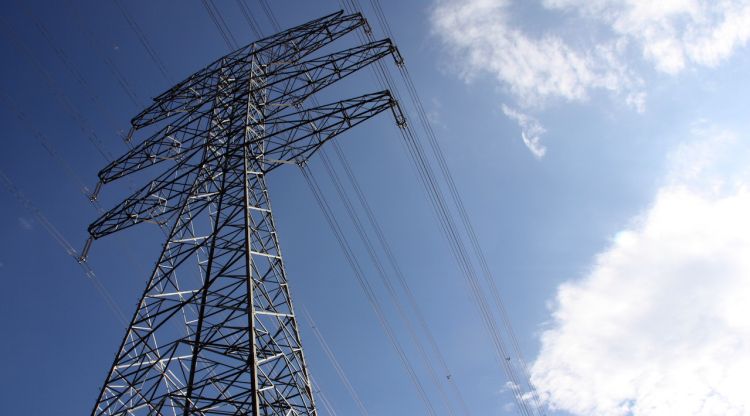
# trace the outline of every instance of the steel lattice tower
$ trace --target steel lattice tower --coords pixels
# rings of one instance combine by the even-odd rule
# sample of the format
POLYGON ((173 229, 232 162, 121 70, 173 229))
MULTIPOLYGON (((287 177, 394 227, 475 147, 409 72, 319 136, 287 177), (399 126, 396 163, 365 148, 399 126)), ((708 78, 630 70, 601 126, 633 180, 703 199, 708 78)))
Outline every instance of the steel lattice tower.
POLYGON ((129 138, 136 139, 130 151, 101 170, 95 198, 101 185, 129 175, 135 180, 155 171, 148 182, 90 225, 86 253, 91 241, 144 222, 159 224, 168 237, 94 407, 93 415, 317 415, 266 185, 266 174, 283 164, 301 164, 327 141, 389 108, 399 120, 403 118, 388 90, 305 109, 302 104, 320 90, 390 54, 400 64, 401 60, 390 40, 382 40, 315 57, 315 52, 358 28, 367 30, 367 23, 360 14, 345 15, 342 11, 267 37, 220 58, 154 99, 154 103, 134 118, 129 138))

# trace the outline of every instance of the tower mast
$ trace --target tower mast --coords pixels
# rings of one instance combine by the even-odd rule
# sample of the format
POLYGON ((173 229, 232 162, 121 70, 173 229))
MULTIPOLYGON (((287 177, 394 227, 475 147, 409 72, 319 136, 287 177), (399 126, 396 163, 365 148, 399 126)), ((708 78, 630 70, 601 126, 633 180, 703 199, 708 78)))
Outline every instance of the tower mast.
POLYGON ((143 178, 147 169, 153 174, 152 179, 90 225, 89 235, 94 240, 144 222, 161 225, 167 238, 95 404, 92 415, 317 415, 265 178, 280 165, 302 163, 327 141, 386 110, 399 111, 389 91, 375 92, 306 109, 302 107, 308 98, 339 80, 389 55, 400 61, 394 46, 386 39, 326 54, 315 52, 367 23, 360 14, 345 15, 338 12, 267 37, 222 57, 155 98, 154 103, 133 119, 129 139, 136 143, 132 149, 99 172, 100 186, 124 177, 143 178))

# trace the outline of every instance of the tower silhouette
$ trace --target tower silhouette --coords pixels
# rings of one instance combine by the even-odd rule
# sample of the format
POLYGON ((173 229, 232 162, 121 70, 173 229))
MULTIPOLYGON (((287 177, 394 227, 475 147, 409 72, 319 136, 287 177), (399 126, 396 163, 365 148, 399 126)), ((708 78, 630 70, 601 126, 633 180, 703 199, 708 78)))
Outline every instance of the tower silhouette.
POLYGON ((282 165, 303 163, 325 142, 389 108, 399 120, 404 118, 388 90, 307 108, 303 106, 315 93, 390 54, 399 65, 402 61, 390 40, 386 39, 324 54, 319 50, 357 29, 368 30, 363 16, 338 12, 256 41, 222 57, 155 98, 154 103, 134 118, 128 138, 133 144, 132 149, 100 171, 95 199, 102 185, 130 175, 133 181, 153 178, 89 226, 89 242, 143 222, 156 223, 164 230, 166 241, 93 408, 94 415, 317 415, 269 197, 265 175, 282 165))

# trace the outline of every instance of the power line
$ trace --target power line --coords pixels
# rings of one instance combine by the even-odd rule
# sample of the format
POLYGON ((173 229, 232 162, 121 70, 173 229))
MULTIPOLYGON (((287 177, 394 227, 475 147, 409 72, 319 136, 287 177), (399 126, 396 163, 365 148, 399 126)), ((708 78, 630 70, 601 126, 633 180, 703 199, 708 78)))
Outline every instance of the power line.
MULTIPOLYGON (((466 279, 479 311, 496 349, 496 355, 509 380, 514 400, 522 414, 531 414, 531 411, 523 399, 517 377, 508 357, 507 350, 494 322, 492 316, 467 255, 459 234, 456 229, 439 186, 435 183, 434 175, 415 132, 411 128, 404 114, 404 119, 400 126, 405 145, 411 157, 412 162, 418 173, 418 177, 425 188, 429 200, 432 204, 443 234, 447 239, 449 246, 460 269, 466 279)), ((399 92, 386 67, 380 63, 372 69, 376 79, 383 87, 393 91, 398 100, 401 101, 399 92)), ((350 0, 349 4, 343 7, 350 7, 353 13, 362 9, 357 0, 350 0)), ((364 35, 358 32, 361 41, 365 42, 365 38, 374 39, 371 31, 365 30, 364 35)))
POLYGON ((405 353, 386 318, 381 305, 374 291, 363 274, 362 269, 342 231, 338 222, 315 179, 306 167, 301 166, 302 173, 315 199, 346 258, 354 274, 357 281, 364 292, 388 338, 398 355, 427 410, 429 415, 435 415, 435 411, 406 353, 405 353))
MULTIPOLYGON (((486 280, 491 289, 491 293, 500 312, 505 330, 511 342, 515 354, 525 376, 522 379, 515 374, 514 364, 510 363, 510 357, 505 353, 506 349, 500 335, 496 333, 497 327, 481 290, 475 291, 478 305, 483 315, 490 314, 484 318, 500 355, 498 360, 508 362, 503 364, 511 382, 511 387, 520 411, 526 414, 535 414, 541 407, 536 394, 528 379, 528 370, 522 355, 505 309, 487 265, 486 260, 457 189, 454 181, 438 143, 430 122, 424 110, 421 100, 405 65, 399 65, 401 72, 413 105, 417 110, 420 121, 428 135, 429 141, 453 200, 459 212, 460 217, 481 267, 486 280), (524 381, 536 408, 527 406, 525 397, 519 387, 518 379, 524 381)), ((393 38, 390 26, 380 4, 377 0, 371 0, 370 2, 383 29, 388 37, 393 38)), ((377 67, 381 72, 380 80, 391 88, 393 84, 387 70, 381 64, 377 67)), ((465 250, 458 234, 456 234, 457 254, 465 257, 465 250)), ((350 4, 353 10, 362 10, 359 1, 350 0, 350 4)), ((464 259, 466 273, 474 274, 468 259, 464 259)), ((478 287, 478 283, 470 282, 470 286, 478 287)), ((366 31, 365 35, 372 38, 372 34, 366 31)), ((415 151, 420 153, 420 148, 416 146, 415 151)), ((446 226, 453 228, 449 221, 446 226)), ((440 201, 443 197, 439 196, 436 201, 440 201)), ((477 277, 466 276, 471 280, 477 277)), ((405 130, 411 129, 407 124, 405 130)))
POLYGON ((359 411, 362 416, 366 416, 369 414, 364 404, 356 390, 346 374, 343 368, 338 361, 333 351, 320 331, 318 326, 315 322, 307 309, 303 307, 303 312, 314 334, 316 339, 321 346, 326 356, 336 372, 340 380, 346 389, 350 396, 357 406, 359 411))
POLYGON ((406 144, 419 174, 420 180, 428 193, 431 202, 439 218, 442 230, 447 239, 454 257, 468 284, 483 321, 488 331, 496 351, 497 358, 509 379, 514 398, 521 412, 526 415, 531 413, 524 401, 518 387, 518 378, 510 364, 506 348, 499 333, 479 282, 462 243, 460 236, 436 181, 431 167, 424 156, 423 150, 410 129, 402 128, 406 144))
POLYGON ((71 0, 67 0, 67 8, 72 11, 72 15, 76 21, 75 25, 89 43, 89 50, 94 52, 103 62, 132 103, 137 107, 141 107, 141 100, 126 78, 111 59, 99 50, 104 49, 100 44, 98 36, 94 36, 92 32, 87 28, 76 3, 71 0))
POLYGON ((238 45, 230 30, 214 2, 210 0, 201 0, 203 5, 209 16, 220 33, 230 51, 238 49, 238 45))
POLYGON ((271 23, 273 28, 277 32, 281 32, 281 27, 279 23, 276 19, 269 4, 268 4, 267 0, 258 0, 264 12, 271 23))
MULTIPOLYGON (((538 410, 542 409, 541 403, 533 385, 531 384, 529 371, 504 303, 500 294, 489 266, 483 249, 479 241, 456 184, 433 128, 407 67, 404 65, 399 67, 413 103, 417 109, 420 121, 428 136, 433 153, 438 163, 455 205, 458 210, 460 218, 469 238, 474 253, 479 262, 485 281, 490 289, 490 294, 501 317, 504 329, 511 342, 511 346, 524 375, 523 380, 534 404, 538 410)), ((379 17, 381 25, 389 37, 393 38, 390 26, 379 0, 369 0, 379 17)))
POLYGON ((333 141, 332 145, 340 165, 344 168, 345 175, 355 192, 360 204, 364 209, 366 216, 371 227, 375 232, 377 239, 381 246, 391 267, 395 272, 398 281, 403 291, 420 327, 425 334, 430 345, 440 364, 462 410, 465 415, 470 414, 467 404, 448 366, 444 356, 421 310, 394 254, 371 207, 350 165, 338 142, 333 141))
POLYGON ((448 413, 452 415, 453 413, 452 407, 435 372, 433 364, 429 358, 421 341, 413 326, 412 321, 401 302, 393 285, 381 261, 377 255, 371 241, 363 227, 360 220, 335 171, 324 149, 321 149, 320 155, 327 173, 333 183, 337 193, 344 204, 347 213, 355 227, 357 234, 365 245, 368 254, 389 296, 394 304, 399 315, 403 321, 412 340, 416 346, 419 354, 425 364, 432 381, 438 391, 448 413))
POLYGON ((114 126, 118 125, 116 118, 108 105, 104 105, 99 99, 98 95, 91 88, 86 79, 77 68, 62 48, 54 40, 46 25, 40 20, 26 3, 22 1, 18 1, 21 7, 29 18, 33 21, 35 26, 50 48, 54 51, 56 55, 81 88, 87 95, 96 108, 105 115, 114 126))
MULTIPOLYGON (((37 129, 27 115, 23 112, 9 95, 3 91, 2 93, 3 101, 7 108, 16 114, 17 119, 23 123, 40 145, 57 164, 63 172, 66 177, 77 186, 82 194, 89 200, 90 190, 68 162, 62 156, 56 149, 45 135, 41 131, 37 129)), ((96 207, 99 207, 93 200, 96 207)))
MULTIPOLYGON (((344 189, 341 185, 340 181, 327 156, 324 149, 320 153, 329 176, 334 184, 336 188, 337 193, 346 207, 346 210, 355 227, 360 238, 366 246, 369 256, 375 266, 379 276, 396 308, 399 315, 406 325, 412 339, 416 346, 419 353, 427 368, 433 383, 438 391, 448 413, 453 414, 452 406, 447 398, 440 382, 435 373, 434 367, 425 350, 419 337, 413 327, 411 320, 403 307, 395 290, 387 275, 383 266, 375 251, 371 241, 364 230, 360 221, 344 189)), ((276 30, 280 30, 280 26, 275 18, 271 9, 264 0, 260 1, 268 18, 276 30)), ((311 97, 312 104, 317 105, 317 101, 315 97, 311 97)), ((450 374, 446 375, 449 379, 450 374)), ((459 399, 463 402, 463 398, 459 399)))
POLYGON ((146 35, 121 2, 121 0, 113 0, 119 10, 133 31, 151 59, 156 65, 159 71, 168 82, 173 83, 172 77, 167 70, 163 62, 156 51, 152 46, 146 35))
POLYGON ((258 23, 255 19, 245 2, 242 0, 236 0, 236 2, 241 11, 241 13, 245 19, 253 34, 257 38, 262 38, 262 32, 258 23))
MULTIPOLYGON (((348 214, 356 228, 357 232, 367 249, 368 253, 376 268, 380 277, 384 284, 388 293, 395 305, 399 314, 404 321, 411 336, 427 368, 432 380, 440 395, 449 414, 453 414, 452 406, 446 396, 441 384, 437 378, 434 368, 421 342, 412 325, 411 320, 401 304, 393 286, 384 270, 383 266, 375 252, 372 243, 364 230, 348 197, 329 161, 324 150, 321 150, 321 156, 327 171, 336 188, 338 195, 344 203, 348 214)), ((271 9, 261 0, 268 18, 276 29, 280 29, 271 9)), ((454 383, 451 383, 465 414, 469 413, 462 396, 454 383)), ((443 365, 446 370, 446 378, 450 381, 450 375, 440 354, 443 365)), ((402 287, 409 290, 401 274, 400 278, 402 287)), ((434 348, 439 353, 434 338, 429 334, 434 348)), ((411 297, 412 309, 416 309, 416 304, 411 297)), ((428 330, 422 317, 422 329, 428 330)), ((312 96, 312 103, 317 106, 317 100, 312 96)), ((371 223, 374 218, 370 217, 371 223)))
POLYGON ((320 387, 319 383, 310 375, 310 380, 311 384, 315 390, 316 395, 320 400, 329 415, 334 416, 338 416, 332 404, 320 387))
POLYGON ((97 150, 103 158, 109 162, 113 159, 112 155, 105 149, 102 141, 98 136, 92 127, 90 127, 87 120, 59 86, 42 64, 38 60, 27 45, 22 41, 20 37, 10 25, 0 17, 0 24, 5 30, 6 35, 14 44, 19 51, 25 54, 32 64, 40 74, 54 94, 66 112, 73 120, 77 124, 81 131, 97 150))
POLYGON ((7 175, 0 169, 0 180, 8 193, 12 195, 29 213, 31 213, 42 226, 51 238, 64 250, 68 256, 74 259, 79 265, 87 278, 93 285, 108 307, 122 325, 126 324, 125 315, 110 293, 106 288, 99 280, 93 270, 88 263, 79 261, 79 256, 77 251, 64 236, 34 204, 24 195, 7 175))
MULTIPOLYGON (((496 355, 510 382, 509 386, 520 412, 525 415, 535 414, 535 409, 529 407, 523 395, 519 379, 493 317, 472 265, 467 256, 466 249, 453 221, 450 211, 447 207, 441 190, 435 181, 433 172, 415 132, 411 129, 404 114, 404 119, 400 129, 415 166, 436 212, 444 234, 474 297, 481 316, 496 349, 496 355)), ((400 95, 386 67, 380 63, 374 67, 376 77, 383 87, 393 91, 400 102, 400 95)), ((352 11, 362 10, 357 1, 351 0, 352 11)), ((373 39, 372 31, 365 30, 364 36, 373 39)), ((412 101, 419 97, 412 96, 412 101)))

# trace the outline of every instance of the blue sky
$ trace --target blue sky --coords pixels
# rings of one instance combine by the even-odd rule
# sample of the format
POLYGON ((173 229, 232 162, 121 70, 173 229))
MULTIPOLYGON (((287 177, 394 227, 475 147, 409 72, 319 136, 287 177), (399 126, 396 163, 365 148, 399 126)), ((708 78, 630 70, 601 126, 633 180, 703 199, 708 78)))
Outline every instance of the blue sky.
MULTIPOLYGON (((750 384, 750 312, 745 301, 750 294, 748 168, 748 53, 750 6, 745 2, 598 0, 493 1, 478 0, 382 1, 382 7, 442 146, 504 300, 535 384, 549 415, 748 414, 750 405, 742 387, 750 384)), ((117 155, 127 150, 119 135, 147 102, 172 84, 163 76, 114 2, 12 2, 2 18, 2 144, 0 169, 76 250, 84 244, 87 226, 98 213, 80 192, 81 184, 91 187, 105 162, 98 149, 117 155), (114 67, 135 93, 135 103, 125 94, 114 67)), ((3 284, 0 397, 8 414, 80 414, 90 411, 124 330, 93 284, 50 235, 43 221, 7 191, 0 194, 0 278, 3 284)), ((472 414, 518 414, 467 285, 449 252, 390 115, 383 114, 338 139, 378 218, 450 368, 450 381, 462 391, 472 414)), ((427 414, 358 285, 297 168, 276 170, 269 185, 296 308, 309 310, 370 415, 427 414)), ((125 5, 174 80, 182 79, 228 50, 199 0, 186 2, 129 2, 125 5)), ((130 317, 161 244, 159 231, 144 225, 94 243, 89 263, 118 306, 130 317)), ((403 324, 383 288, 316 158, 311 162, 371 281, 438 414, 448 414, 403 324)), ((338 414, 360 414, 304 318, 302 336, 311 373, 338 414)), ((271 7, 284 28, 342 8, 332 0, 317 2, 278 1, 271 7)), ((326 93, 320 100, 345 98, 379 90, 371 75, 363 72, 326 93)), ((215 1, 240 44, 254 39, 235 2, 215 1)), ((109 207, 127 191, 127 183, 104 188, 102 204, 109 207)), ((266 34, 272 27, 258 2, 247 1, 266 34)), ((361 2, 378 38, 384 36, 369 2, 361 2)))

